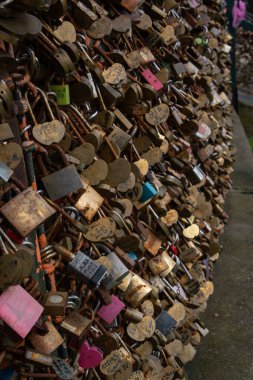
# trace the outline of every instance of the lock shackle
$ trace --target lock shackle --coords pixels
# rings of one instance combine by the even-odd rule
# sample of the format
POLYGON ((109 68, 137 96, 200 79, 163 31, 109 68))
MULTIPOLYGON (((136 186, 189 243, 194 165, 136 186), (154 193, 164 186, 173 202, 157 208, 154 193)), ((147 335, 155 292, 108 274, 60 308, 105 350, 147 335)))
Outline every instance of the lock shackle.
POLYGON ((172 235, 173 238, 172 243, 175 244, 178 242, 179 242, 180 238, 178 232, 175 231, 172 235))
MULTIPOLYGON (((87 46, 87 40, 85 36, 86 35, 84 35, 80 33, 76 33, 77 39, 79 38, 83 43, 84 46, 87 46)), ((77 42, 81 43, 78 41, 77 41, 77 42)))
MULTIPOLYGON (((85 40, 85 44, 83 44, 78 41, 76 43, 79 48, 83 54, 84 56, 83 58, 81 54, 81 58, 86 62, 84 62, 89 68, 93 68, 95 67, 94 58, 92 59, 88 53, 89 50, 93 50, 87 46, 86 42, 85 40)), ((78 34, 77 32, 77 36, 81 36, 78 34)), ((85 38, 84 36, 81 37, 85 38)))
POLYGON ((62 148, 57 144, 56 143, 52 143, 50 146, 50 148, 56 151, 59 155, 60 156, 65 167, 70 166, 70 164, 67 159, 66 155, 62 148))
POLYGON ((6 242, 9 246, 10 248, 14 250, 14 252, 17 252, 18 250, 14 243, 13 242, 5 232, 2 228, 1 226, 0 229, 0 234, 2 237, 6 242))
POLYGON ((105 251, 103 252, 108 255, 113 252, 105 245, 101 243, 94 243, 94 244, 101 254, 100 250, 105 251))
POLYGON ((57 101, 57 94, 55 92, 51 91, 50 91, 46 93, 46 96, 50 96, 54 97, 55 101, 57 101))
POLYGON ((28 240, 24 241, 20 244, 26 246, 34 250, 35 250, 35 246, 31 241, 28 240))
POLYGON ((140 38, 134 37, 133 38, 133 39, 135 43, 136 48, 139 49, 137 48, 141 48, 145 47, 144 43, 143 42, 140 38))
POLYGON ((4 1, 0 4, 0 8, 5 8, 6 6, 11 4, 14 3, 15 0, 6 0, 4 1))
POLYGON ((47 110, 51 119, 51 121, 55 120, 55 118, 49 103, 48 100, 46 93, 38 87, 36 87, 36 88, 44 102, 47 110))
POLYGON ((98 115, 99 111, 97 110, 91 114, 87 119, 90 121, 91 121, 98 115))
MULTIPOLYGON (((81 124, 83 123, 84 126, 90 131, 92 131, 91 125, 89 123, 84 117, 81 112, 76 108, 78 107, 76 107, 71 104, 68 107, 72 113, 74 113, 79 120, 80 120, 81 124)), ((98 112, 97 110, 96 112, 98 112)))
POLYGON ((75 218, 73 219, 76 219, 78 222, 80 219, 80 213, 78 209, 73 206, 67 206, 63 207, 63 210, 67 212, 67 213, 69 212, 73 212, 75 214, 75 218))
POLYGON ((180 17, 177 11, 173 9, 172 9, 167 13, 170 14, 174 17, 180 19, 180 17))
POLYGON ((28 97, 28 89, 25 93, 25 97, 27 101, 27 103, 28 111, 32 119, 34 126, 38 125, 35 115, 33 111, 30 103, 28 97))
POLYGON ((88 312, 90 315, 90 320, 93 322, 95 318, 95 313, 93 309, 87 306, 83 306, 79 311, 80 314, 83 315, 84 315, 84 312, 86 316, 88 312))
POLYGON ((44 162, 42 154, 37 154, 39 155, 36 155, 37 162, 39 167, 41 171, 43 176, 45 176, 49 175, 49 172, 44 162))
MULTIPOLYGON (((50 148, 56 151, 59 155, 65 167, 69 166, 70 164, 68 161, 66 156, 63 150, 58 144, 54 143, 53 142, 50 146, 50 148)), ((49 173, 49 172, 44 162, 44 156, 43 158, 42 154, 38 154, 36 157, 38 164, 42 172, 43 176, 47 176, 49 173)), ((48 156, 48 152, 45 148, 45 150, 39 151, 39 153, 45 153, 47 157, 48 156)))
POLYGON ((132 355, 131 351, 130 350, 119 334, 115 331, 114 330, 114 334, 115 334, 119 341, 129 354, 132 355))
POLYGON ((138 265, 142 273, 145 274, 146 272, 146 270, 148 266, 148 261, 146 257, 143 257, 141 258, 136 262, 138 265))
POLYGON ((32 128, 31 124, 28 124, 26 127, 19 132, 19 135, 22 136, 30 129, 32 128))
POLYGON ((87 101, 85 101, 83 105, 83 106, 85 109, 84 113, 91 113, 94 111, 91 110, 91 106, 89 102, 87 101))
POLYGON ((178 40, 172 47, 173 51, 178 50, 176 49, 180 48, 181 44, 180 40, 179 42, 178 40))
MULTIPOLYGON (((131 145, 131 147, 136 155, 138 159, 141 159, 141 157, 134 144, 133 142, 131 145)), ((138 130, 138 127, 137 128, 138 130)))
POLYGON ((101 304, 101 300, 99 298, 97 302, 97 303, 94 309, 94 314, 96 314, 101 304))
POLYGON ((117 216, 121 221, 125 229, 129 235, 132 235, 132 232, 127 225, 123 218, 117 211, 113 210, 111 212, 117 215, 117 216))
POLYGON ((138 131, 138 126, 136 125, 134 125, 129 132, 129 136, 130 134, 131 138, 134 138, 136 134, 138 131))
POLYGON ((161 68, 162 67, 158 67, 160 66, 155 62, 151 62, 151 66, 153 66, 158 72, 161 68))

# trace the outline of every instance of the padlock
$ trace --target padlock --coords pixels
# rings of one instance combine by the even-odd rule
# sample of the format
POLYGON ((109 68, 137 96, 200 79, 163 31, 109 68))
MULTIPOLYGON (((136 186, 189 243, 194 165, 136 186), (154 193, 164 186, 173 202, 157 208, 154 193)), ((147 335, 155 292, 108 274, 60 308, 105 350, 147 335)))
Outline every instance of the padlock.
POLYGON ((3 103, 4 108, 6 109, 7 113, 10 113, 12 109, 13 105, 13 97, 11 91, 8 87, 7 83, 3 80, 1 80, 0 83, 0 97, 3 103))
POLYGON ((142 203, 146 202, 152 198, 157 195, 157 192, 155 188, 148 182, 146 182, 143 186, 142 191, 142 195, 140 199, 141 204, 142 203))
MULTIPOLYGON (((34 265, 34 257, 33 259, 34 252, 33 250, 25 247, 20 246, 20 248, 16 251, 14 255, 10 255, 6 247, 7 253, 0 258, 0 271, 1 275, 0 288, 1 290, 5 290, 8 286, 13 285, 20 285, 23 279, 31 276, 34 265)), ((2 244, 4 244, 3 241, 2 239, 2 244)))
POLYGON ((93 287, 98 287, 104 278, 108 275, 107 268, 91 259, 82 252, 81 251, 76 254, 69 257, 69 255, 65 253, 67 251, 62 250, 60 246, 55 244, 56 250, 58 249, 59 253, 65 255, 65 259, 66 258, 71 260, 68 266, 68 271, 76 276, 78 280, 88 284, 93 287))
MULTIPOLYGON (((83 212, 83 214, 88 221, 91 221, 98 211, 99 209, 102 205, 104 200, 95 190, 92 186, 88 185, 87 189, 84 192, 78 199, 75 204, 75 207, 79 210, 83 212)), ((83 173, 85 176, 85 171, 83 173)))
POLYGON ((156 321, 156 328, 165 336, 167 336, 176 325, 176 321, 171 317, 169 313, 164 310, 163 309, 162 313, 157 316, 156 321))
POLYGON ((17 334, 23 338, 26 337, 42 313, 44 308, 28 293, 19 285, 15 286, 11 286, 1 294, 0 299, 0 315, 1 319, 11 327, 17 334), (21 304, 20 299, 23 299, 21 304))
POLYGON ((63 197, 70 193, 72 193, 82 188, 82 183, 79 175, 74 165, 70 165, 58 171, 48 175, 42 178, 43 185, 44 185, 47 192, 50 198, 50 199, 54 201, 63 197))
POLYGON ((113 321, 123 309, 125 306, 125 304, 118 299, 118 298, 113 295, 112 296, 112 302, 108 305, 103 305, 97 312, 97 313, 101 319, 102 318, 106 323, 111 324, 113 321))
POLYGON ((92 321, 78 313, 73 311, 65 317, 63 322, 61 323, 61 327, 65 332, 71 336, 77 337, 80 340, 84 339, 83 338, 88 332, 90 328, 92 321))
POLYGON ((68 293, 66 292, 51 292, 53 291, 46 293, 43 297, 43 299, 44 313, 49 314, 53 316, 58 316, 65 315, 65 313, 67 305, 68 297, 68 293))
POLYGON ((13 170, 8 167, 4 162, 0 161, 0 185, 4 185, 3 184, 8 182, 8 181, 12 175, 13 174, 13 170))
POLYGON ((149 69, 144 70, 141 74, 150 85, 157 91, 161 90, 163 87, 163 85, 149 69))
POLYGON ((25 237, 47 219, 53 215, 55 211, 43 198, 30 187, 15 197, 5 205, 1 207, 0 212, 17 231, 21 236, 25 237), (15 220, 13 219, 15 214, 15 220))
POLYGON ((31 350, 26 350, 25 355, 25 359, 29 362, 31 362, 35 364, 43 365, 52 366, 53 362, 53 360, 51 356, 44 355, 31 350))
POLYGON ((57 98, 57 104, 60 105, 69 105, 70 103, 70 96, 69 85, 65 84, 66 85, 55 85, 51 86, 51 91, 52 91, 56 94, 57 98))
POLYGON ((54 351, 62 344, 64 340, 58 331, 55 327, 52 322, 48 321, 45 322, 48 331, 46 334, 42 335, 36 332, 32 332, 29 336, 28 338, 33 347, 40 352, 46 355, 49 355, 54 351))
MULTIPOLYGON (((125 149, 132 139, 130 135, 118 127, 116 127, 110 134, 108 137, 109 140, 114 143, 118 146, 121 152, 125 149)), ((115 111, 114 112, 115 114, 115 111)))
POLYGON ((88 29, 91 24, 95 21, 97 20, 97 15, 93 12, 81 2, 79 1, 74 1, 73 11, 73 15, 76 22, 81 26, 85 26, 86 29, 88 29))
POLYGON ((71 101, 78 105, 88 101, 90 101, 93 99, 93 95, 94 91, 92 85, 92 84, 88 78, 84 77, 80 77, 79 80, 74 82, 70 84, 70 89, 69 87, 71 101))
POLYGON ((58 0, 54 2, 53 1, 49 9, 49 13, 48 11, 49 17, 51 17, 54 19, 57 19, 63 15, 67 10, 67 2, 64 0, 58 0))
POLYGON ((138 310, 128 307, 127 308, 124 314, 124 318, 128 321, 134 322, 137 323, 141 321, 144 315, 143 313, 138 310))
POLYGON ((52 367, 56 374, 60 379, 64 379, 69 380, 72 378, 73 378, 74 372, 73 368, 65 361, 63 359, 56 357, 54 357, 52 367))
POLYGON ((130 306, 134 308, 138 306, 152 291, 152 287, 144 280, 139 276, 137 275, 133 275, 127 288, 124 294, 124 298, 127 303, 129 303, 130 306))
POLYGON ((7 123, 3 123, 1 124, 0 125, 0 140, 1 142, 10 140, 14 138, 14 135, 9 124, 7 123))
POLYGON ((150 269, 154 275, 158 275, 158 273, 161 277, 165 277, 172 271, 176 264, 170 257, 166 251, 159 255, 156 255, 155 257, 148 260, 148 265, 150 269))
POLYGON ((186 171, 187 176, 188 176, 190 181, 194 184, 198 184, 199 183, 205 179, 205 175, 200 166, 200 165, 189 169, 189 170, 186 171))
MULTIPOLYGON (((29 112, 34 124, 33 131, 32 129, 33 136, 38 142, 45 145, 49 145, 53 143, 59 143, 63 138, 66 130, 64 124, 59 120, 55 119, 54 115, 50 106, 46 95, 41 89, 37 88, 37 90, 40 94, 46 107, 50 117, 50 122, 46 122, 42 124, 38 124, 29 102, 28 101, 28 106, 29 112)), ((27 92, 26 97, 27 99, 27 92)))
POLYGON ((111 252, 106 256, 101 257, 97 260, 98 262, 103 264, 107 269, 109 274, 102 282, 103 285, 109 290, 116 286, 128 275, 129 271, 117 255, 116 253, 112 252, 111 252))
POLYGON ((85 369, 98 367, 97 366, 102 362, 103 356, 103 352, 98 348, 94 346, 90 346, 88 342, 89 341, 84 341, 80 350, 80 356, 78 362, 81 367, 85 369))

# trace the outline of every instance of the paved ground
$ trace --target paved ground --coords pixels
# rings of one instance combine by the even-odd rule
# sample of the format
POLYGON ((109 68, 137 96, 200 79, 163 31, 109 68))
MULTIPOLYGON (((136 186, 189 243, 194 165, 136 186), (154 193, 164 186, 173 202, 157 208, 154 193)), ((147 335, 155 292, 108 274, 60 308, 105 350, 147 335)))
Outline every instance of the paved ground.
POLYGON ((239 89, 238 94, 239 100, 240 102, 249 106, 253 106, 253 88, 250 92, 240 91, 239 89))
POLYGON ((203 319, 210 331, 209 335, 204 339, 194 360, 188 367, 189 380, 253 380, 253 293, 252 289, 253 281, 253 156, 243 129, 237 116, 235 116, 235 144, 238 150, 233 179, 234 189, 227 197, 226 210, 231 215, 223 239, 224 252, 216 265, 215 276, 215 293, 211 299, 206 314, 203 319), (215 317, 216 312, 219 316, 215 317))

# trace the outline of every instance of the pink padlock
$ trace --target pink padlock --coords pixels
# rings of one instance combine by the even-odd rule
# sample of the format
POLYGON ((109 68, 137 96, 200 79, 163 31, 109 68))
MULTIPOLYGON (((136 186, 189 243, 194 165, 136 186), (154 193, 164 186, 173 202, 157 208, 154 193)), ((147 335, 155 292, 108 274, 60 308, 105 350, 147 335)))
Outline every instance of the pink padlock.
POLYGON ((102 362, 103 358, 103 352, 98 348, 94 346, 90 346, 88 342, 89 341, 84 341, 80 351, 80 356, 78 362, 80 366, 84 369, 94 368, 96 367, 102 362))
POLYGON ((153 73, 152 73, 150 69, 145 69, 141 74, 150 85, 157 91, 161 90, 163 87, 163 85, 153 73))
POLYGON ((199 2, 198 2, 195 0, 188 0, 189 5, 191 8, 195 8, 199 6, 199 2))
POLYGON ((197 137, 201 139, 205 139, 209 138, 209 137, 211 134, 211 130, 209 126, 203 123, 200 123, 199 126, 199 128, 196 134, 197 137))
POLYGON ((125 304, 119 300, 116 296, 112 295, 111 300, 112 298, 112 300, 111 304, 107 305, 103 305, 98 311, 97 313, 103 320, 109 324, 111 324, 113 321, 124 308, 125 306, 125 304))
POLYGON ((7 324, 19 335, 23 338, 25 338, 37 321, 42 313, 44 309, 28 292, 19 285, 15 286, 10 286, 6 291, 1 294, 0 299, 0 318, 7 324))

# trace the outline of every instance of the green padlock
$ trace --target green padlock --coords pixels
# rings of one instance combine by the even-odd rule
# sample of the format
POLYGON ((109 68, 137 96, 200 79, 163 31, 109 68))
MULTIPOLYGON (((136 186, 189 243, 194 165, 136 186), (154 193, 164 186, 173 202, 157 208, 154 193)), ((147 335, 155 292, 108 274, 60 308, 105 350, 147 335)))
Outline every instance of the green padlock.
POLYGON ((56 94, 57 98, 57 104, 60 105, 69 105, 70 103, 70 98, 69 85, 67 84, 63 84, 65 85, 52 85, 51 87, 51 91, 52 91, 56 94))

